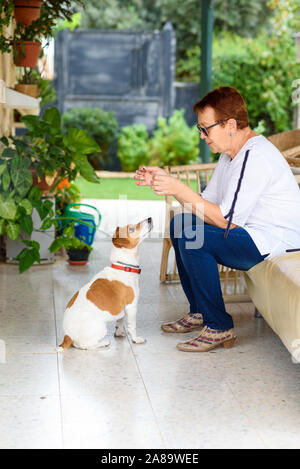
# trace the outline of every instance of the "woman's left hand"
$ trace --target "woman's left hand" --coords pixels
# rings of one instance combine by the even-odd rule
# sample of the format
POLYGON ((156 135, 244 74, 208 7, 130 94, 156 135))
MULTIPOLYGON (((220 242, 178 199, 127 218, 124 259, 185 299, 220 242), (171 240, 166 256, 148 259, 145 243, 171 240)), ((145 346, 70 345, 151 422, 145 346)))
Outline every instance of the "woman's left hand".
POLYGON ((152 184, 151 182, 151 187, 156 195, 160 196, 167 195, 171 195, 176 196, 181 189, 184 184, 179 180, 167 174, 160 174, 158 173, 153 175, 152 184))

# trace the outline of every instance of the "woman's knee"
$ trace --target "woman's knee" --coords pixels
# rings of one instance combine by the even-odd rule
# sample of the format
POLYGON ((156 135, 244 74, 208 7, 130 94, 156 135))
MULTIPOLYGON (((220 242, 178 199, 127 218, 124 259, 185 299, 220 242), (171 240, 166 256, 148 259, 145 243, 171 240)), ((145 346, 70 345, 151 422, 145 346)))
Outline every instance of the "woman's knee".
POLYGON ((180 243, 179 246, 181 251, 190 251, 191 253, 195 250, 200 250, 209 252, 213 254, 214 252, 214 247, 218 241, 220 237, 220 233, 221 229, 203 222, 201 219, 201 222, 194 225, 185 227, 182 231, 182 235, 180 239, 180 243))

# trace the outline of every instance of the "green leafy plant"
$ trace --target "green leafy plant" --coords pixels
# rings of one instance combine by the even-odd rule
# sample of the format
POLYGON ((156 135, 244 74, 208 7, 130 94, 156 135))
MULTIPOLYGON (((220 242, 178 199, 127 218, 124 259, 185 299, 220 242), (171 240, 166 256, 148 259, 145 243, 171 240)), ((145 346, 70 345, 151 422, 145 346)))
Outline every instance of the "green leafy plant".
POLYGON ((112 146, 116 140, 118 135, 118 124, 113 111, 105 111, 100 108, 83 107, 81 108, 74 108, 64 113, 62 117, 63 121, 63 127, 66 131, 70 128, 82 129, 97 142, 101 150, 90 152, 89 160, 95 169, 102 169, 108 163, 112 146))
POLYGON ((55 240, 51 245, 49 249, 52 253, 56 252, 63 247, 67 250, 79 250, 77 251, 85 250, 92 251, 93 247, 85 243, 83 236, 82 239, 75 236, 75 230, 74 223, 72 223, 65 227, 62 232, 55 240))
POLYGON ((5 34, 5 30, 9 25, 13 17, 14 11, 14 5, 12 0, 6 1, 2 0, 0 4, 0 52, 5 53, 6 53, 10 52, 11 48, 10 40, 5 34))
POLYGON ((72 21, 73 9, 74 6, 79 6, 84 4, 83 0, 66 0, 63 2, 60 0, 44 0, 41 9, 40 17, 25 28, 23 24, 19 23, 18 22, 14 31, 13 37, 7 37, 4 33, 4 27, 8 26, 14 17, 14 7, 13 0, 3 0, 0 4, 0 52, 10 52, 13 45, 16 54, 16 49, 15 47, 16 41, 24 42, 25 40, 34 41, 40 40, 42 38, 49 38, 55 36, 55 30, 58 20, 63 20, 72 21))
POLYGON ((51 200, 42 200, 42 192, 37 186, 33 186, 33 170, 41 179, 46 175, 50 175, 59 171, 61 178, 66 178, 70 181, 74 180, 78 173, 90 182, 100 182, 87 160, 86 154, 99 148, 96 142, 82 130, 74 129, 69 129, 67 135, 62 134, 59 111, 55 108, 47 109, 41 118, 37 116, 27 116, 22 118, 29 129, 28 133, 19 138, 11 137, 10 141, 4 137, 0 140, 3 148, 0 157, 0 235, 7 234, 11 239, 23 242, 26 246, 16 258, 19 262, 19 270, 21 274, 35 262, 40 262, 39 252, 40 244, 33 240, 25 240, 24 234, 31 236, 34 229, 44 231, 57 223, 51 200), (33 209, 37 209, 41 222, 41 227, 34 228, 32 217, 33 209))
POLYGON ((184 118, 184 109, 176 110, 169 119, 158 117, 156 129, 153 133, 152 137, 148 140, 148 134, 145 126, 139 124, 123 127, 120 134, 118 156, 124 171, 134 171, 141 165, 159 165, 157 166, 188 164, 197 161, 199 154, 199 133, 196 127, 189 127, 184 118))
POLYGON ((56 100, 56 93, 52 85, 50 80, 43 78, 39 72, 35 69, 27 67, 19 67, 19 74, 17 78, 17 84, 33 84, 38 86, 39 92, 39 96, 41 99, 40 106, 43 106, 52 102, 56 100))
POLYGON ((153 136, 149 141, 148 153, 149 157, 149 164, 161 166, 168 165, 174 165, 189 164, 197 161, 199 154, 199 133, 196 127, 189 127, 184 118, 184 110, 175 110, 172 116, 168 119, 159 117, 157 123, 157 129, 153 132, 153 136))
POLYGON ((46 174, 52 174, 60 168, 60 179, 67 178, 69 182, 73 181, 76 177, 78 172, 87 180, 91 182, 98 183, 99 179, 87 159, 88 154, 99 150, 98 144, 82 129, 69 128, 65 135, 62 130, 60 111, 54 107, 46 110, 42 117, 29 115, 21 118, 29 131, 23 136, 23 141, 27 142, 29 146, 32 159, 32 165, 41 179, 46 174))
POLYGON ((118 150, 117 155, 121 163, 123 171, 134 171, 141 165, 146 165, 149 159, 148 152, 148 140, 149 136, 145 125, 141 124, 135 124, 130 126, 124 126, 121 130, 118 142, 118 150))
MULTIPOLYGON (((296 49, 292 37, 293 29, 297 26, 296 18, 300 18, 297 12, 297 3, 299 8, 299 0, 270 0, 267 7, 273 12, 272 18, 273 30, 271 34, 260 33, 256 38, 244 38, 228 32, 219 33, 214 35, 213 48, 213 88, 226 85, 235 87, 243 96, 246 102, 251 126, 256 127, 260 121, 264 121, 265 131, 267 135, 291 129, 293 121, 292 87, 293 81, 300 76, 300 64, 296 59, 296 49)), ((198 82, 200 74, 199 70, 200 62, 200 47, 196 46, 186 51, 185 60, 179 60, 177 64, 177 77, 181 80, 198 82)))
POLYGON ((53 36, 56 40, 57 35, 59 31, 68 29, 73 32, 76 28, 81 26, 81 20, 82 14, 79 12, 73 14, 70 20, 66 19, 60 19, 57 23, 54 29, 53 34, 53 36))
POLYGON ((42 223, 39 229, 42 231, 51 228, 54 213, 51 200, 42 200, 41 195, 42 191, 35 186, 32 186, 33 181, 30 169, 31 165, 31 157, 26 143, 21 140, 16 141, 15 148, 10 148, 8 138, 2 137, 0 141, 5 148, 0 156, 0 234, 2 235, 6 233, 10 239, 15 240, 20 239, 28 247, 23 249, 17 257, 19 261, 19 270, 21 274, 35 262, 40 262, 39 250, 40 246, 37 242, 24 239, 23 232, 31 237, 33 230, 32 212, 36 209, 40 217, 42 223))
MULTIPOLYGON (((82 27, 86 29, 134 29, 153 30, 162 29, 166 22, 171 22, 176 32, 176 40, 177 58, 185 57, 185 51, 192 48, 196 44, 200 44, 201 36, 201 15, 203 3, 199 0, 187 0, 180 2, 174 0, 85 0, 85 6, 78 8, 82 15, 82 27)), ((214 28, 219 31, 224 30, 235 32, 243 36, 256 36, 261 28, 269 29, 269 20, 273 13, 267 6, 268 0, 214 0, 214 28)))

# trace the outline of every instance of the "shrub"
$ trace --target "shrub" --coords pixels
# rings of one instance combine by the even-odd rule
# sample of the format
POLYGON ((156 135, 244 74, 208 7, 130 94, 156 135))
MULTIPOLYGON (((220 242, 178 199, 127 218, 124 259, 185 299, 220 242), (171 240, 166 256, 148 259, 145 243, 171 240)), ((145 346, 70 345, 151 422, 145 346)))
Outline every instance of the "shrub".
MULTIPOLYGON (((262 35, 255 39, 243 38, 228 33, 221 36, 215 37, 213 47, 213 88, 220 86, 233 86, 242 94, 246 102, 249 115, 250 124, 253 128, 258 125, 259 121, 264 121, 267 135, 292 128, 293 116, 292 95, 293 91, 292 83, 300 74, 300 64, 296 62, 295 47, 290 35, 279 35, 270 39, 262 35)), ((177 71, 179 78, 188 81, 199 81, 200 47, 196 47, 186 52, 186 60, 178 62, 177 71)))
POLYGON ((149 164, 159 166, 189 164, 194 162, 197 160, 199 153, 199 133, 196 127, 189 127, 185 121, 184 116, 184 110, 175 110, 173 114, 168 120, 165 118, 159 117, 157 123, 157 129, 153 132, 153 136, 149 142, 149 164))
POLYGON ((122 128, 119 139, 118 144, 118 151, 117 155, 121 163, 123 171, 134 171, 141 165, 146 165, 149 159, 148 154, 148 133, 145 125, 141 124, 133 124, 135 125, 126 126, 122 128))
POLYGON ((103 169, 108 162, 111 156, 111 151, 113 144, 117 138, 118 134, 118 124, 113 111, 105 111, 100 108, 83 107, 81 108, 73 108, 63 114, 63 126, 65 130, 72 128, 82 129, 97 142, 102 152, 93 153, 89 155, 89 161, 95 169, 103 169))
POLYGON ((154 131, 152 137, 148 140, 148 134, 145 126, 141 124, 135 124, 131 126, 127 126, 122 129, 119 140, 119 147, 118 156, 124 171, 134 171, 141 165, 159 165, 157 166, 188 164, 196 161, 199 154, 199 134, 196 127, 190 128, 185 121, 184 116, 184 110, 175 110, 172 116, 168 119, 159 117, 157 121, 157 127, 154 131))

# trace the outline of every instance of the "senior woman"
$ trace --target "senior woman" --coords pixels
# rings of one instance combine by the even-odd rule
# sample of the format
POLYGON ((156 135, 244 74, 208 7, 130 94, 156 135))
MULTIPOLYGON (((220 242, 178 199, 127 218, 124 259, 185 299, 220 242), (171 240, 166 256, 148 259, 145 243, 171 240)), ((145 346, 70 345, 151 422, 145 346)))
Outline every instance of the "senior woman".
POLYGON ((177 345, 179 350, 189 352, 203 352, 208 351, 222 344, 226 347, 231 347, 236 339, 232 317, 226 312, 219 279, 218 264, 239 270, 246 271, 264 260, 291 250, 300 250, 300 192, 295 179, 286 161, 276 147, 264 137, 256 133, 249 127, 247 110, 243 97, 232 87, 219 87, 209 93, 194 105, 194 110, 198 115, 198 128, 201 138, 204 139, 214 153, 221 153, 219 160, 211 179, 201 195, 196 192, 158 167, 140 167, 135 176, 137 185, 150 185, 156 195, 173 195, 184 207, 187 203, 193 212, 186 223, 186 213, 175 215, 170 224, 170 237, 174 247, 178 271, 183 289, 190 305, 190 312, 182 318, 172 323, 162 325, 163 331, 171 333, 189 332, 197 328, 201 330, 197 337, 177 345), (202 239, 203 243, 190 242, 202 239))

